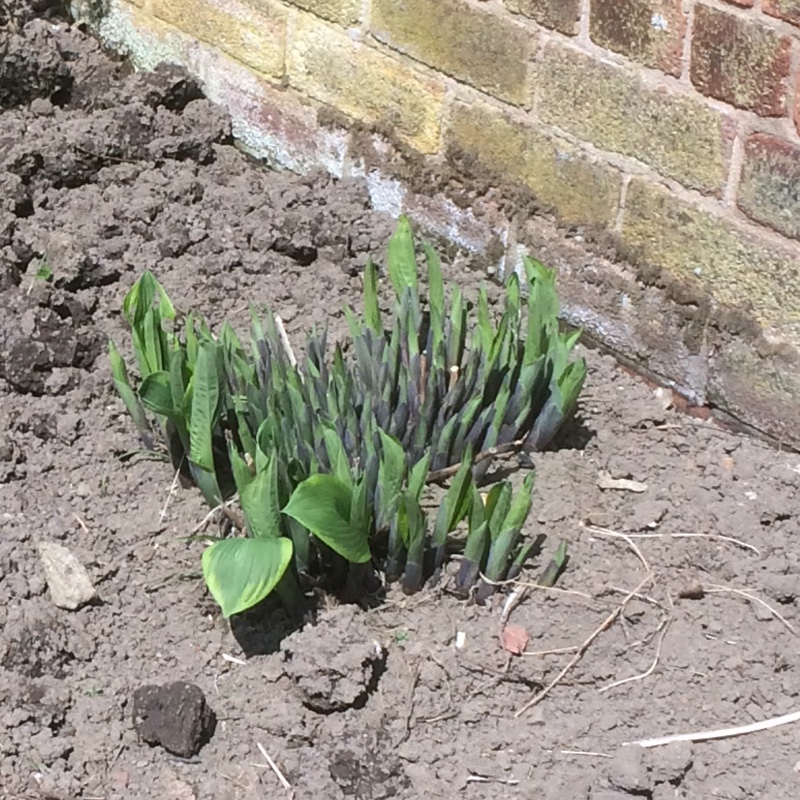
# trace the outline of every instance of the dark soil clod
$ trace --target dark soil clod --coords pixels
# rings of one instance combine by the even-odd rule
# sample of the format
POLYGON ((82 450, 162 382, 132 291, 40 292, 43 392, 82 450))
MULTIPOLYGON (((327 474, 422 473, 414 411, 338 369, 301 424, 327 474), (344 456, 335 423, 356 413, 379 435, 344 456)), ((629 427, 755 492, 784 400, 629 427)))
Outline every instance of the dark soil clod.
POLYGON ((196 755, 213 734, 216 722, 214 713, 208 705, 202 691, 195 685, 177 681, 163 686, 147 685, 135 690, 133 698, 133 713, 134 727, 143 741, 151 745, 159 745, 169 752, 183 758, 190 758, 196 755))

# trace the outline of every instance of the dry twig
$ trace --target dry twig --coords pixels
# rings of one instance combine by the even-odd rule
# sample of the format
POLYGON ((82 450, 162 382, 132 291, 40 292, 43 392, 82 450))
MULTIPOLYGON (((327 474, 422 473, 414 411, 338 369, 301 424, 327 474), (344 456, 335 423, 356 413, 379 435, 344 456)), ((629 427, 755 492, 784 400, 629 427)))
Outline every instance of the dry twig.
POLYGON ((800 710, 785 715, 742 726, 691 733, 671 735, 657 738, 640 740, 623 743, 623 746, 637 745, 644 748, 648 748, 666 745, 680 741, 698 742, 732 737, 770 729, 800 720, 800 710))
MULTIPOLYGON (((483 461, 502 455, 514 452, 521 448, 524 440, 520 439, 510 443, 496 446, 474 455, 473 464, 477 465, 483 461)), ((429 472, 425 483, 436 483, 451 477, 455 475, 463 464, 460 462, 449 467, 442 469, 429 472)))
POLYGON ((570 661, 546 687, 537 694, 515 713, 515 718, 519 718, 525 712, 543 700, 550 692, 579 661, 595 639, 615 622, 625 608, 627 604, 652 577, 652 573, 648 573, 633 590, 625 597, 620 605, 611 612, 607 617, 578 648, 577 652, 570 661))
POLYGON ((750 593, 736 588, 710 584, 704 588, 707 593, 722 593, 729 592, 744 597, 749 600, 760 604, 771 612, 793 635, 798 636, 797 632, 790 622, 775 609, 765 601, 750 593))
POLYGON ((276 776, 284 789, 290 792, 292 791, 292 787, 274 761, 266 751, 264 747, 259 743, 257 743, 257 747, 276 776))

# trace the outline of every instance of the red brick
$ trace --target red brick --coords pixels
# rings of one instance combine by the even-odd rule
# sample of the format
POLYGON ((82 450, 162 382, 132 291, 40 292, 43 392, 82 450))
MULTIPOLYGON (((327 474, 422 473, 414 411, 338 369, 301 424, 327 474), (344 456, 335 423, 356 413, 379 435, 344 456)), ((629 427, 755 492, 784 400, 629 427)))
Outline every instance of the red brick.
POLYGON ((789 74, 792 42, 790 38, 749 20, 698 3, 695 10, 694 30, 691 54, 691 80, 697 89, 707 95, 744 109, 751 110, 762 116, 782 116, 786 109, 786 81, 789 74))
POLYGON ((755 134, 746 141, 745 158, 739 192, 738 205, 742 211, 756 221, 769 226, 788 236, 800 239, 800 162, 800 149, 781 139, 765 134, 755 134))
POLYGON ((795 25, 800 26, 800 0, 763 0, 762 7, 765 13, 785 20, 795 25))
POLYGON ((580 0, 505 0, 506 4, 510 11, 529 17, 545 27, 557 30, 568 35, 576 35, 578 31, 580 15, 580 0))
POLYGON ((682 8, 682 0, 591 0, 590 35, 595 43, 622 54, 649 67, 657 68, 669 74, 680 76, 684 37, 686 32, 686 17, 682 8))
POLYGON ((800 134, 800 73, 795 86, 794 99, 794 121, 796 129, 800 134))

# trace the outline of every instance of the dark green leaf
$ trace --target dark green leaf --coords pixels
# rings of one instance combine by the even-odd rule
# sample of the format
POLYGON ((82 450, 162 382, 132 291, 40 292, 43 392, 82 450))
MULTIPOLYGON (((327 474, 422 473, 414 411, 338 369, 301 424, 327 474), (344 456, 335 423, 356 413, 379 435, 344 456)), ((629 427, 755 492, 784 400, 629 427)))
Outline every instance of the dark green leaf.
POLYGON ((364 312, 366 325, 378 335, 383 335, 383 329, 382 325, 378 299, 378 279, 377 270, 371 259, 369 259, 366 266, 364 274, 364 312))
POLYGON ((216 422, 220 393, 216 346, 209 343, 202 343, 199 350, 193 380, 193 392, 190 427, 191 448, 190 459, 201 468, 209 472, 215 471, 212 446, 213 430, 216 422))
POLYGON ((164 417, 172 417, 176 413, 173 403, 173 398, 169 373, 162 371, 157 371, 149 374, 142 382, 139 389, 139 396, 144 406, 151 411, 164 417))

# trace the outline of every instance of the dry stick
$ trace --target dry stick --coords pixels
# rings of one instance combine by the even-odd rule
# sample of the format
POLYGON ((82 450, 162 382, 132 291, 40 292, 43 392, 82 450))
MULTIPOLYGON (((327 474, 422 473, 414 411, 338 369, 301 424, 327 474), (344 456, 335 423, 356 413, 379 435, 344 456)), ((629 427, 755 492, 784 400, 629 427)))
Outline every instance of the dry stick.
MULTIPOLYGON (((524 440, 520 439, 513 442, 493 447, 479 453, 473 458, 473 464, 476 465, 482 461, 515 451, 522 447, 524 440)), ((429 472, 425 483, 435 483, 454 476, 462 466, 462 461, 447 468, 429 472)))
POLYGON ((730 592, 742 596, 767 608, 793 635, 798 636, 797 632, 788 620, 765 601, 754 595, 748 592, 731 587, 727 587, 713 584, 709 584, 705 590, 708 593, 719 593, 730 592))
MULTIPOLYGON (((683 538, 697 538, 723 541, 728 542, 759 555, 760 551, 753 545, 733 537, 721 534, 687 533, 633 533, 631 534, 626 534, 630 539, 683 538)), ((607 535, 614 532, 597 526, 584 524, 582 526, 590 532, 607 535)))
POLYGON ((600 528, 596 526, 590 526, 580 523, 580 526, 587 530, 591 533, 612 538, 616 538, 624 540, 639 559, 647 572, 651 571, 650 565, 638 547, 629 535, 608 529, 600 528))
POLYGON ((292 787, 274 761, 269 755, 261 744, 257 742, 257 747, 263 756, 285 790, 292 792, 292 787))
POLYGON ((281 342, 288 357, 291 366, 296 369, 298 363, 290 342, 283 322, 280 316, 275 315, 274 321, 281 340, 281 342))
POLYGON ((561 750, 560 753, 563 754, 568 755, 587 756, 604 758, 609 759, 613 758, 613 756, 605 753, 594 751, 570 750, 561 750))
POLYGON ((542 657, 552 655, 561 655, 569 653, 573 653, 578 650, 578 646, 569 646, 569 647, 550 649, 551 650, 532 651, 528 652, 528 651, 523 652, 522 655, 528 657, 542 657))
POLYGON ((793 722, 800 721, 800 710, 785 715, 742 726, 683 734, 672 735, 656 738, 626 742, 621 746, 628 746, 637 745, 644 748, 656 747, 683 741, 696 742, 727 738, 770 729, 793 722))
POLYGON ((176 471, 174 478, 164 505, 159 516, 159 525, 163 524, 164 519, 171 499, 175 493, 180 476, 181 465, 176 471))
POLYGON ((624 598, 622 602, 579 647, 575 655, 570 661, 548 685, 514 714, 514 718, 518 718, 525 712, 545 698, 550 692, 580 660, 585 652, 596 638, 613 624, 625 608, 627 604, 652 577, 652 573, 648 573, 632 591, 624 598))
POLYGON ((666 619, 660 628, 659 635, 655 656, 653 661, 649 668, 644 672, 630 677, 615 681, 599 689, 598 693, 604 693, 612 689, 631 682, 642 680, 652 674, 658 664, 663 643, 666 633, 672 620, 671 616, 670 618, 666 619))

